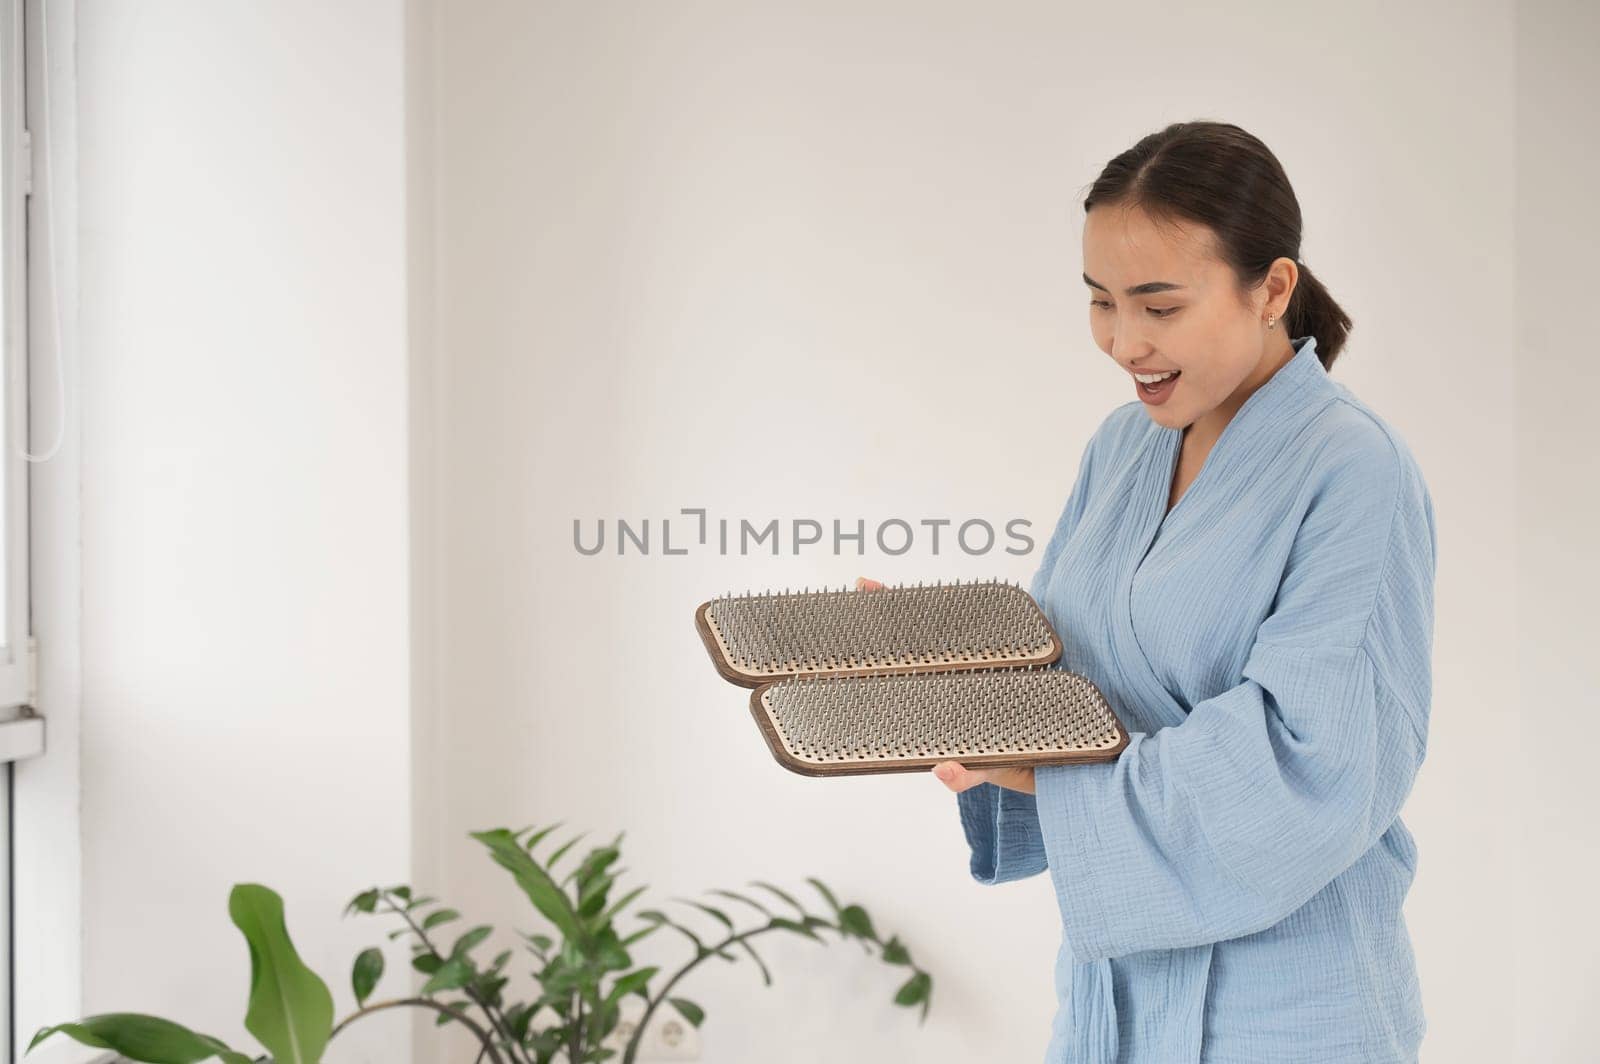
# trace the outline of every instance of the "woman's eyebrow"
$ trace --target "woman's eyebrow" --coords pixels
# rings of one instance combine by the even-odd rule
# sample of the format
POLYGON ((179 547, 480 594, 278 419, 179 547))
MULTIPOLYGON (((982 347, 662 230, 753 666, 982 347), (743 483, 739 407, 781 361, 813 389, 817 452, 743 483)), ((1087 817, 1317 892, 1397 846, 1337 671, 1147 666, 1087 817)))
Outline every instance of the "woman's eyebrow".
MULTIPOLYGON (((1169 282, 1148 282, 1127 288, 1125 294, 1132 296, 1157 293, 1166 291, 1183 289, 1185 286, 1169 282)), ((1090 286, 1109 293, 1109 289, 1090 278, 1085 272, 1082 279, 1090 286)))

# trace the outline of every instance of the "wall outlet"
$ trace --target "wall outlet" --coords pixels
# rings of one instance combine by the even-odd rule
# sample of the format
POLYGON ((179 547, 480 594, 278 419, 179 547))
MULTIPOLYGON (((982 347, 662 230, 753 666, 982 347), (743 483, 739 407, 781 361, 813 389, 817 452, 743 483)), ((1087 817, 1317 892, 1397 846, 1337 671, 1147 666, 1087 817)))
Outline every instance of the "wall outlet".
MULTIPOLYGON (((669 1001, 655 1011, 640 1043, 637 1059, 641 1061, 693 1061, 701 1059, 701 1047, 698 1030, 673 1008, 669 1001)), ((605 1047, 615 1049, 619 1054, 633 1035, 644 1010, 643 1001, 630 994, 621 1007, 621 1014, 617 1026, 603 1043, 605 1047)))

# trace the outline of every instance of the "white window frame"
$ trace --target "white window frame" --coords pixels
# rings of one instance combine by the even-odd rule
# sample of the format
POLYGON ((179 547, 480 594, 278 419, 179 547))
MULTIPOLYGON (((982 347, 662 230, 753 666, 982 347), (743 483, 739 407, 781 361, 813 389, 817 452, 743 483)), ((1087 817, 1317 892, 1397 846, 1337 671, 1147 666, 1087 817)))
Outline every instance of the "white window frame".
MULTIPOLYGON (((34 739, 43 754, 11 763, 11 905, 17 916, 11 928, 11 1033, 0 1045, 0 1064, 18 1060, 37 1027, 83 1016, 82 842, 79 731, 81 712, 81 590, 80 453, 76 420, 78 377, 73 345, 77 300, 77 0, 0 0, 0 22, 24 59, 10 68, 21 73, 25 90, 9 97, 18 107, 11 130, 31 130, 24 165, 0 170, 32 190, 24 205, 28 228, 25 294, 32 312, 26 352, 34 373, 20 396, 31 396, 32 432, 23 445, 44 460, 26 463, 29 538, 26 563, 30 602, 28 628, 39 643, 29 643, 34 739)), ((115 1056, 58 1035, 27 1056, 24 1064, 108 1064, 115 1056)), ((5 442, 6 462, 21 458, 15 440, 5 442)))
POLYGON ((12 877, 13 857, 12 804, 13 762, 43 752, 43 725, 31 712, 34 699, 33 643, 30 630, 28 467, 21 451, 28 446, 27 205, 32 179, 26 115, 26 54, 23 0, 0 0, 0 201, 0 350, 0 401, 4 401, 3 464, 0 468, 0 521, 3 525, 4 594, 0 606, 4 613, 4 632, 0 636, 0 1063, 14 1060, 14 967, 12 877))
POLYGON ((0 1062, 11 1064, 14 1060, 12 984, 14 980, 11 940, 12 911, 11 888, 11 788, 12 774, 9 762, 0 762, 0 946, 4 959, 0 964, 0 1062))
POLYGON ((0 226, 4 233, 4 258, 0 265, 0 293, 4 306, 4 399, 5 405, 4 490, 0 505, 5 527, 5 633, 0 645, 0 721, 15 720, 33 701, 33 659, 29 609, 28 488, 29 470, 20 450, 34 445, 28 442, 29 352, 27 261, 27 196, 31 193, 32 161, 26 122, 26 75, 22 0, 0 0, 0 67, 5 79, 0 89, 0 226))

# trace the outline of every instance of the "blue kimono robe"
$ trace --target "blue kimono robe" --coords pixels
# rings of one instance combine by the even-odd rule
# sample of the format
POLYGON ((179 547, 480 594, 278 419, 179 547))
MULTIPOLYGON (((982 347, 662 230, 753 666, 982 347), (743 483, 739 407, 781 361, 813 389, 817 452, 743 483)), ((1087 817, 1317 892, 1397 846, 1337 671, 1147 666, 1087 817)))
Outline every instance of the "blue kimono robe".
POLYGON ((1396 433, 1322 368, 1312 337, 1301 337, 1294 356, 1240 406, 1171 513, 1165 512, 1182 434, 1151 421, 1137 400, 1113 410, 1094 433, 1030 589, 1065 642, 1061 666, 1096 682, 1132 737, 1114 763, 1037 768, 1035 796, 985 783, 956 796, 975 879, 993 885, 1049 871, 1064 928, 1054 977, 1059 1002, 1045 1064, 1357 1064, 1413 1062, 1425 1027, 1413 955, 1401 908, 1416 868, 1416 845, 1398 815, 1425 753, 1430 704, 1436 536, 1430 496, 1414 459, 1396 433))

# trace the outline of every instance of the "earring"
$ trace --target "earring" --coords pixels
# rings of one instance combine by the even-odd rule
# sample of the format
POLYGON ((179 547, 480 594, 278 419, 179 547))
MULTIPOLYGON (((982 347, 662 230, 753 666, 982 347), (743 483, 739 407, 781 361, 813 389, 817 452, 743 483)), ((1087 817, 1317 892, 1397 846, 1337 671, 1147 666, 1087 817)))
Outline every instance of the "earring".
POLYGON ((1269 315, 1267 325, 1269 329, 1275 328, 1276 315, 1269 315))

